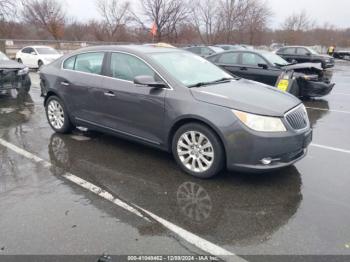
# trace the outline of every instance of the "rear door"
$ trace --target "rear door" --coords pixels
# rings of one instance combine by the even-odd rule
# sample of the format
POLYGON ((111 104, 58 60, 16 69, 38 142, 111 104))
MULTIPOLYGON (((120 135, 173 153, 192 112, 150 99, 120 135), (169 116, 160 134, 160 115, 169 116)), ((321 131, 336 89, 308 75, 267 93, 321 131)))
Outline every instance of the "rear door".
POLYGON ((215 57, 215 59, 214 63, 218 65, 230 73, 236 76, 242 77, 242 73, 240 69, 239 61, 240 53, 236 52, 228 52, 224 53, 215 57))
POLYGON ((296 59, 299 63, 310 62, 311 60, 311 53, 307 49, 302 47, 298 47, 297 49, 296 47, 296 52, 295 61, 296 59))
POLYGON ((108 60, 107 73, 108 76, 103 83, 103 89, 95 89, 94 96, 100 112, 100 115, 103 120, 103 125, 109 129, 155 144, 161 144, 163 140, 164 105, 167 89, 136 85, 132 82, 136 76, 146 75, 154 77, 158 81, 163 81, 152 68, 145 62, 141 59, 131 54, 112 52, 108 60))
POLYGON ((99 124, 101 117, 100 112, 98 112, 98 105, 95 96, 95 90, 103 89, 102 88, 105 77, 103 75, 103 68, 105 56, 105 52, 90 52, 77 55, 67 59, 64 61, 61 76, 57 84, 61 94, 63 94, 65 101, 69 107, 69 110, 76 119, 84 123, 99 124))
POLYGON ((289 62, 291 62, 295 59, 296 55, 296 48, 292 47, 286 47, 288 48, 284 48, 277 52, 277 54, 289 62))

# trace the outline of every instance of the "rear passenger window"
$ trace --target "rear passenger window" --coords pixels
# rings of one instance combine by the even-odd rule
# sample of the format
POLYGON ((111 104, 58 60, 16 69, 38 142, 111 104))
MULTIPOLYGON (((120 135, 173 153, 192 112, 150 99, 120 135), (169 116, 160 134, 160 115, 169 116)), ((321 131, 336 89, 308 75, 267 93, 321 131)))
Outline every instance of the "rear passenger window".
POLYGON ((157 77, 154 71, 147 65, 144 62, 137 58, 131 55, 120 53, 113 53, 111 56, 111 68, 110 68, 112 76, 115 78, 121 79, 129 81, 133 81, 136 76, 151 76, 155 78, 156 79, 157 77))
POLYGON ((282 50, 282 54, 290 55, 294 55, 295 53, 295 48, 286 48, 282 50))
POLYGON ((74 70, 75 60, 76 60, 76 56, 72 56, 74 57, 69 58, 64 61, 63 68, 65 69, 74 70))
POLYGON ((238 61, 239 53, 224 53, 226 54, 222 54, 218 60, 219 63, 226 64, 238 64, 238 61))
POLYGON ((75 68, 74 66, 75 71, 77 71, 95 74, 101 74, 102 72, 103 61, 104 57, 104 53, 87 53, 85 54, 77 55, 75 62, 75 68))

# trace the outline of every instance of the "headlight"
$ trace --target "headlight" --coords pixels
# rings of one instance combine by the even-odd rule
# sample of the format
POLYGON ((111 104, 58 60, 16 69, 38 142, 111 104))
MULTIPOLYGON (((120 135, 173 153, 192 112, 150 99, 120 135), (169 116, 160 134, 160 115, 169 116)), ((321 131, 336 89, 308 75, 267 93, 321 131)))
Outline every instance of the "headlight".
POLYGON ((19 70, 17 74, 18 76, 25 75, 29 73, 29 69, 30 68, 26 67, 23 69, 19 70))
POLYGON ((248 127, 253 130, 261 132, 285 132, 287 131, 285 126, 280 118, 276 117, 269 117, 252 114, 239 111, 235 110, 233 110, 233 112, 240 120, 243 123, 248 127))

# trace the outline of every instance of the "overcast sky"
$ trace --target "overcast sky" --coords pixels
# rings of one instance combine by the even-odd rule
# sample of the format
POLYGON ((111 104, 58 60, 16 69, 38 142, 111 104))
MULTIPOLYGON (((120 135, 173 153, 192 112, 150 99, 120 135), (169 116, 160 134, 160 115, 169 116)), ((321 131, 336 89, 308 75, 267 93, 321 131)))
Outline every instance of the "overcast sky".
MULTIPOLYGON (((326 22, 339 27, 350 27, 350 0, 330 0, 326 1, 320 0, 266 0, 269 4, 274 13, 274 17, 270 20, 273 27, 278 27, 283 22, 284 18, 293 13, 303 11, 301 10, 306 10, 309 15, 322 25, 326 22)), ((65 2, 70 15, 75 16, 84 21, 88 20, 91 18, 99 18, 99 14, 96 10, 95 4, 95 0, 59 0, 65 2)), ((138 3, 140 0, 129 0, 133 3, 138 3)))

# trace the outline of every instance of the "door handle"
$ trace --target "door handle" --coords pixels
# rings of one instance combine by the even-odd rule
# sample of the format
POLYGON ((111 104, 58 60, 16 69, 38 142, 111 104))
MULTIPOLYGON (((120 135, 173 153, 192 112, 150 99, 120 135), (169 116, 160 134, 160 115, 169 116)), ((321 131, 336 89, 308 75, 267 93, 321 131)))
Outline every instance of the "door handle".
POLYGON ((110 97, 115 97, 115 94, 111 91, 107 91, 109 92, 105 92, 104 95, 110 97))
POLYGON ((69 86, 71 84, 67 83, 69 82, 63 81, 62 80, 61 85, 65 86, 69 86))
POLYGON ((247 71, 247 68, 245 67, 240 67, 240 70, 243 71, 247 71))

